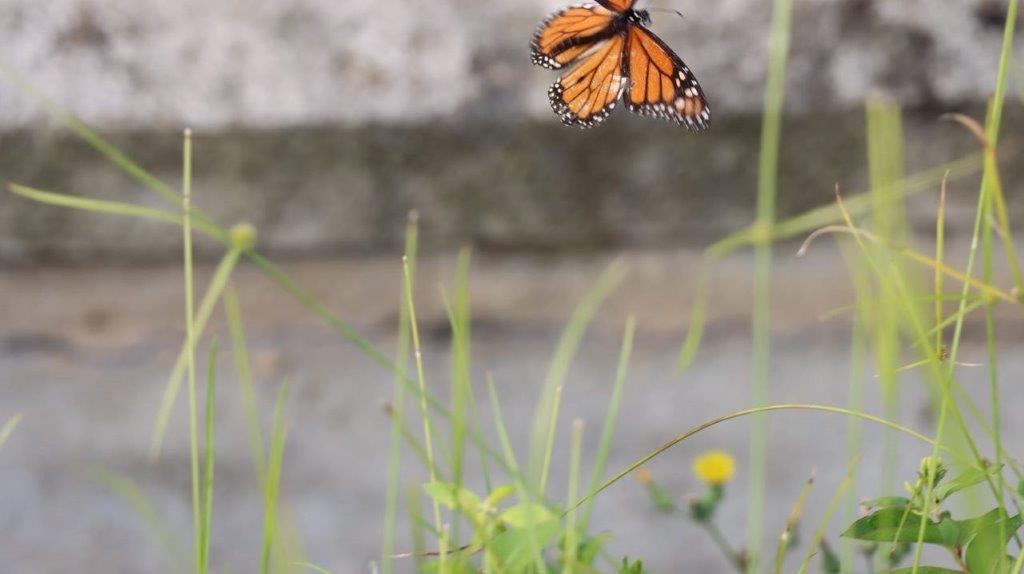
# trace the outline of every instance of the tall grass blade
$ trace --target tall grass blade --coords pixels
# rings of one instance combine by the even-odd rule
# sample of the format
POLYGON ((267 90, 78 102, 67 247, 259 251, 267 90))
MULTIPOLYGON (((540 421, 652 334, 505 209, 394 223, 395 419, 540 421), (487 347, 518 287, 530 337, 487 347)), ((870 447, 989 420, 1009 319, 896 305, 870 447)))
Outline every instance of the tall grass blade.
POLYGON ((188 549, 179 537, 176 529, 164 518, 148 496, 144 493, 136 482, 121 474, 102 468, 89 468, 85 472, 90 478, 103 485, 127 504, 142 521, 158 543, 161 553, 161 557, 169 572, 186 572, 189 568, 182 562, 188 560, 188 549))
POLYGON ((265 470, 266 461, 264 437, 260 422, 260 414, 255 392, 242 316, 241 308, 237 292, 233 285, 229 283, 223 294, 224 310, 230 333, 236 374, 238 380, 252 456, 255 476, 260 484, 261 492, 264 487, 262 481, 266 475, 265 470))
MULTIPOLYGON (((888 244, 905 245, 907 236, 905 208, 902 201, 892 198, 904 196, 898 186, 902 179, 903 167, 901 115, 898 106, 876 94, 868 99, 866 108, 867 126, 868 163, 871 192, 874 234, 888 244)), ((881 386, 884 416, 895 422, 899 417, 899 369, 901 361, 900 318, 903 304, 896 298, 887 296, 880 306, 874 322, 874 352, 878 377, 881 386)), ((897 487, 896 478, 898 458, 897 437, 890 429, 884 435, 881 491, 891 492, 897 487)), ((883 292, 891 293, 896 291, 888 274, 883 274, 878 277, 883 292)), ((897 272, 905 276, 906 268, 898 262, 893 262, 897 272)))
POLYGON ((567 490, 567 505, 569 509, 567 514, 566 529, 564 537, 563 562, 562 574, 572 574, 576 571, 577 551, 577 508, 571 505, 576 501, 579 484, 579 478, 584 424, 582 420, 576 419, 573 424, 570 457, 569 480, 567 490))
MULTIPOLYGON (((488 376, 487 382, 492 412, 507 466, 512 470, 514 483, 521 502, 526 503, 526 518, 529 524, 535 524, 533 508, 531 497, 518 470, 518 464, 507 433, 496 389, 493 380, 488 376)), ((543 557, 542 550, 532 527, 528 528, 527 536, 534 561, 534 566, 539 573, 546 573, 547 569, 543 557)))
POLYGON ((816 551, 820 546, 825 534, 825 530, 829 523, 832 516, 842 500, 845 493, 850 486, 854 478, 855 473, 860 461, 860 456, 856 455, 849 463, 847 472, 837 489, 826 511, 824 516, 811 541, 808 545, 803 561, 797 574, 803 574, 805 573, 816 551))
POLYGON ((796 535, 799 522, 803 515, 807 498, 813 486, 815 479, 815 475, 812 471, 812 474, 805 484, 792 508, 788 517, 783 531, 779 538, 776 548, 774 574, 782 574, 785 560, 793 540, 796 535))
MULTIPOLYGON (((856 293, 856 308, 851 333, 850 369, 847 406, 851 411, 861 411, 864 399, 865 366, 869 363, 868 334, 868 327, 871 321, 871 312, 872 288, 870 274, 863 261, 848 243, 843 243, 842 250, 856 293)), ((861 452, 863 436, 862 420, 851 416, 847 422, 847 456, 851 461, 861 452)), ((858 478, 858 468, 854 467, 850 476, 851 484, 844 505, 843 518, 846 523, 851 524, 859 518, 859 503, 855 486, 858 478)), ((844 572, 852 571, 856 541, 844 538, 840 542, 840 554, 841 564, 844 572)))
MULTIPOLYGON (((774 0, 768 73, 764 99, 764 112, 759 159, 757 199, 757 217, 754 225, 755 267, 752 337, 753 342, 752 403, 755 407, 767 404, 770 373, 770 340, 772 264, 772 252, 771 237, 774 232, 780 149, 782 114, 785 97, 786 74, 791 40, 792 0, 774 0)), ((766 418, 755 416, 751 422, 749 502, 747 532, 747 547, 749 551, 748 573, 758 572, 762 543, 762 530, 764 506, 766 418)))
POLYGON ((381 561, 381 574, 391 574, 393 570, 393 555, 396 532, 396 527, 402 434, 405 412, 405 384, 410 342, 409 309, 405 294, 411 287, 410 282, 414 280, 417 256, 418 222, 415 214, 410 214, 405 235, 405 260, 409 262, 409 275, 403 274, 402 294, 399 303, 399 315, 398 336, 395 365, 396 370, 392 402, 392 419, 384 527, 381 561))
POLYGON ((982 464, 972 462, 961 454, 938 443, 933 439, 909 428, 868 413, 852 411, 845 408, 826 405, 806 404, 776 404, 742 410, 706 421, 673 438, 652 450, 600 484, 575 503, 580 506, 609 487, 672 448, 705 430, 731 420, 770 412, 795 410, 802 411, 815 411, 857 417, 898 431, 929 445, 937 445, 940 449, 967 466, 982 470, 982 464))
POLYGON ((693 361, 700 347, 702 341, 710 295, 710 271, 711 265, 710 260, 706 255, 700 266, 696 279, 697 287, 689 325, 676 364, 676 373, 681 374, 686 372, 693 361))
POLYGON ((203 546, 200 509, 201 505, 198 446, 198 411, 196 393, 195 351, 197 343, 194 304, 193 258, 191 222, 191 165, 192 155, 191 132, 187 129, 184 134, 183 157, 183 226, 186 329, 186 338, 184 351, 188 385, 188 404, 192 499, 195 563, 197 574, 205 574, 202 558, 203 546))
MULTIPOLYGON (((423 419, 424 442, 428 459, 428 469, 431 483, 437 481, 437 467, 434 457, 431 417, 426 401, 427 392, 420 340, 413 294, 413 278, 411 264, 407 258, 403 258, 403 266, 406 303, 409 315, 408 320, 412 339, 414 360, 420 395, 420 408, 423 419)), ((434 518, 434 525, 437 531, 443 532, 439 503, 436 498, 432 498, 434 518)))
POLYGON ((578 305, 563 333, 557 346, 544 382, 535 412, 532 427, 527 471, 531 484, 543 493, 546 480, 545 472, 548 462, 546 454, 552 451, 550 443, 555 439, 551 432, 552 426, 557 423, 558 411, 556 404, 557 389, 563 386, 571 364, 577 352, 586 329, 597 310, 604 301, 614 290, 621 281, 624 273, 622 266, 618 261, 609 266, 578 305))
POLYGON ((216 385, 216 369, 218 348, 216 339, 211 341, 208 353, 208 360, 204 450, 205 456, 205 468, 202 497, 203 512, 201 528, 201 549, 202 571, 206 572, 209 568, 209 554, 213 501, 213 493, 215 462, 215 437, 216 385))
MULTIPOLYGON (((636 326, 635 317, 631 316, 627 319, 617 367, 615 382, 604 422, 593 469, 591 474, 589 486, 591 490, 597 487, 605 471, 608 457, 617 422, 626 379, 631 357, 636 326)), ((585 531, 590 519, 594 502, 591 498, 584 507, 583 516, 580 522, 581 528, 585 531)))
MULTIPOLYGON (((150 457, 155 460, 159 457, 171 412, 179 391, 182 379, 188 367, 189 340, 187 337, 167 382, 157 415, 150 447, 150 457)), ((241 254, 238 249, 230 249, 222 259, 212 277, 195 316, 193 326, 193 336, 197 339, 202 336, 208 321, 228 282, 241 254)))
POLYGON ((277 513, 280 479, 283 461, 283 455, 287 433, 287 425, 284 419, 284 409, 287 399, 290 382, 286 379, 282 385, 276 402, 267 470, 267 475, 264 480, 265 488, 263 494, 264 511, 261 559, 261 574, 269 574, 272 556, 277 550, 277 513))

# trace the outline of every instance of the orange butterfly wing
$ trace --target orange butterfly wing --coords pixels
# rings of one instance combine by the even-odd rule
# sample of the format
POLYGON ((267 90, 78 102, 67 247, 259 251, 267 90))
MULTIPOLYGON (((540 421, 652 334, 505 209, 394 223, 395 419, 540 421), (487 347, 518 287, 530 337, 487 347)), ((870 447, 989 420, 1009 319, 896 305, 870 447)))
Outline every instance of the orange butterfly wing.
POLYGON ((615 14, 604 7, 594 4, 584 4, 571 7, 555 13, 543 22, 534 35, 531 44, 531 58, 533 63, 551 69, 559 69, 575 61, 601 41, 611 36, 610 30, 615 14))
POLYGON ((701 87, 688 67, 665 43, 647 29, 637 25, 628 27, 626 73, 629 80, 628 106, 635 113, 663 118, 697 131, 707 129, 710 121, 710 110, 701 87))
POLYGON ((625 34, 618 34, 604 41, 568 73, 557 80, 550 88, 548 94, 552 108, 561 119, 563 124, 587 128, 599 125, 605 121, 622 95, 627 83, 623 74, 626 39, 625 34))

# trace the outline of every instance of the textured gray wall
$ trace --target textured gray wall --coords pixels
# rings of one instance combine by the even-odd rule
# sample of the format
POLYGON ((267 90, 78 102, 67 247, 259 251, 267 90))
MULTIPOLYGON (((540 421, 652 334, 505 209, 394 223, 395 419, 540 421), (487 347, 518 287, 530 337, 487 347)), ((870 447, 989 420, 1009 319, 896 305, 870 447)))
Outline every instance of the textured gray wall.
MULTIPOLYGON (((396 248, 409 209, 420 210, 426 243, 448 248, 465 242, 502 249, 547 250, 674 246, 708 242, 737 229, 751 219, 771 4, 767 0, 667 0, 658 4, 683 10, 685 19, 657 12, 655 26, 699 74, 715 113, 711 131, 700 135, 619 110, 608 125, 586 133, 562 127, 548 107, 546 90, 556 74, 529 64, 528 43, 535 26, 563 0, 379 0, 174 1, 137 0, 1 0, 0 57, 57 101, 90 122, 164 180, 176 185, 180 175, 180 128, 196 129, 196 202, 225 225, 247 219, 260 227, 261 247, 280 253, 362 252, 396 248)), ((908 170, 932 169, 978 149, 961 127, 936 122, 945 111, 966 111, 978 118, 993 87, 1005 7, 995 0, 797 0, 782 162, 781 210, 785 215, 831 201, 835 181, 855 190, 865 183, 863 99, 872 92, 887 94, 907 107, 908 170)), ((152 204, 153 196, 71 136, 54 129, 42 105, 0 77, 0 179, 86 196, 152 204)), ((0 193, 0 263, 58 260, 148 260, 179 257, 178 236, 158 224, 122 221, 45 206, 0 193)), ((1014 147, 1021 115, 1010 105, 1005 142, 1014 147)), ((915 214, 926 223, 933 220, 931 201, 915 214)))
MULTIPOLYGON (((0 15, 0 56, 85 119, 111 127, 141 128, 190 126, 199 129, 245 126, 272 127, 329 123, 418 122, 487 116, 513 120, 547 117, 546 87, 554 75, 529 65, 527 43, 534 28, 547 12, 567 3, 561 0, 251 0, 4 0, 0 15)), ((1003 0, 797 0, 790 106, 794 112, 857 106, 871 90, 884 90, 911 106, 983 101, 992 90, 999 49, 1003 0)), ((718 113, 755 112, 760 108, 771 3, 764 0, 674 0, 653 3, 683 11, 685 19, 657 12, 655 27, 698 73, 718 113)), ((31 100, 0 84, 0 128, 39 124, 46 116, 31 100)))

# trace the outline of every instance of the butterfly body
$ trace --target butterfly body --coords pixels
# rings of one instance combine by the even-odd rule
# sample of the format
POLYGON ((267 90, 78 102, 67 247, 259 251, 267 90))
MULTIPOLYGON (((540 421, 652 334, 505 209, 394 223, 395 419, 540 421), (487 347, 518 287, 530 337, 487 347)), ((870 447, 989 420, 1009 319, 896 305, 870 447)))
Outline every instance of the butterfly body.
POLYGON ((572 69, 553 84, 548 93, 552 108, 564 124, 587 128, 599 125, 605 121, 620 99, 625 99, 630 110, 635 113, 663 118, 697 131, 707 128, 711 116, 702 89, 685 63, 660 39, 647 28, 651 21, 649 11, 633 9, 636 0, 598 0, 598 4, 589 3, 572 6, 550 16, 535 33, 531 47, 531 60, 537 65, 556 70, 572 65, 572 69))

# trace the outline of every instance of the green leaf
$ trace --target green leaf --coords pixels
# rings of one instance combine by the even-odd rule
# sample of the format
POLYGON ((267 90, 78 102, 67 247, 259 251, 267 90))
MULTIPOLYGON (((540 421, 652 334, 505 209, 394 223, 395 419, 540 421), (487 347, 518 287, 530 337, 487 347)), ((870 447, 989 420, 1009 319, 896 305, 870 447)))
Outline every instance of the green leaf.
POLYGON ((1003 522, 1007 542, 1021 525, 1022 519, 1020 515, 1009 517, 1002 508, 995 508, 983 515, 970 519, 956 521, 961 534, 958 540, 959 546, 966 546, 971 543, 975 536, 992 527, 998 532, 1000 522, 1003 522))
POLYGON ((1009 517, 1002 508, 996 508, 982 516, 962 523, 961 530, 961 537, 966 546, 965 561, 970 571, 975 574, 988 574, 1012 571, 1013 560, 1003 560, 1001 569, 999 556, 1005 554, 1006 545, 1021 525, 1021 515, 1009 517))
POLYGON ((866 508, 884 508, 893 507, 904 508, 909 504, 909 500, 905 497, 899 496, 887 496, 866 501, 861 504, 866 508))
POLYGON ((544 506, 539 504, 517 504, 507 509, 501 514, 500 519, 512 528, 526 528, 548 522, 553 520, 557 522, 557 516, 544 506))
MULTIPOLYGON (((959 570, 954 570, 941 567, 929 566, 919 566, 916 570, 917 574, 964 574, 959 570)), ((902 568, 891 570, 888 574, 911 574, 915 569, 910 567, 902 568)))
POLYGON ((638 560, 631 563, 628 558, 623 558, 621 565, 618 571, 619 574, 644 574, 648 571, 644 569, 642 561, 638 560))
POLYGON ((441 482, 433 482, 424 484, 424 490, 430 497, 439 503, 449 508, 457 508, 468 514, 477 514, 481 512, 482 508, 482 504, 478 496, 473 492, 465 488, 456 489, 455 485, 451 483, 441 482))
POLYGON ((423 485, 424 490, 431 498, 439 503, 444 505, 449 508, 455 508, 457 501, 455 494, 455 487, 453 484, 444 482, 431 482, 423 485))
POLYGON ((559 521, 555 519, 542 522, 535 522, 533 527, 517 528, 510 529, 496 536, 488 546, 489 551, 493 552, 498 558, 502 566, 502 570, 508 572, 522 572, 534 562, 534 556, 531 546, 531 536, 540 549, 548 546, 557 536, 560 530, 559 521))
POLYGON ((495 508, 504 500, 515 493, 515 488, 511 485, 500 485, 495 488, 488 496, 485 501, 484 504, 490 508, 495 508))
POLYGON ((943 501, 953 494, 957 492, 986 481, 987 477, 998 472, 1002 468, 993 466, 984 471, 974 468, 969 468, 964 471, 952 479, 934 488, 934 497, 940 501, 943 501))
POLYGON ((604 546, 612 537, 611 533, 605 532, 588 538, 579 546, 578 553, 578 559, 580 563, 590 566, 592 566, 604 546))
MULTIPOLYGON (((912 512, 905 516, 905 509, 890 507, 881 509, 858 520, 843 533, 842 537, 881 542, 917 542, 922 522, 922 517, 912 512)), ((937 523, 929 519, 925 519, 924 534, 924 542, 952 548, 957 547, 959 528, 955 521, 945 518, 937 523)))

